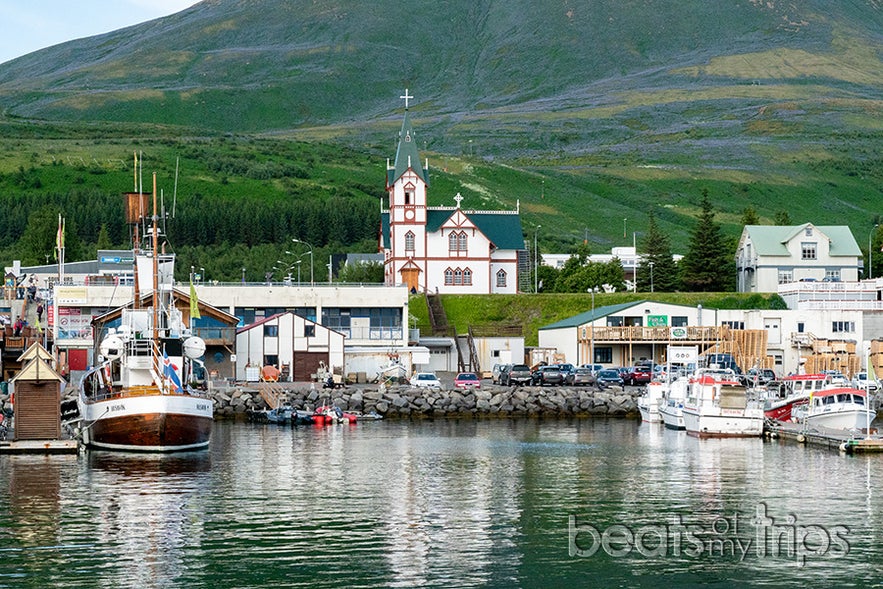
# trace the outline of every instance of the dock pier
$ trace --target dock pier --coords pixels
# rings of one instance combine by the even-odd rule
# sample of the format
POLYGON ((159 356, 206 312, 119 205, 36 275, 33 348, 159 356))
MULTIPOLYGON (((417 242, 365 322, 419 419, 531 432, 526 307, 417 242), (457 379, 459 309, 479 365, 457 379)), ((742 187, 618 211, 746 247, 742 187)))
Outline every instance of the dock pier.
POLYGON ((786 439, 802 444, 812 445, 832 449, 848 454, 883 453, 883 439, 873 428, 869 436, 864 430, 853 432, 823 428, 807 428, 802 424, 767 421, 764 428, 764 436, 769 439, 786 439))

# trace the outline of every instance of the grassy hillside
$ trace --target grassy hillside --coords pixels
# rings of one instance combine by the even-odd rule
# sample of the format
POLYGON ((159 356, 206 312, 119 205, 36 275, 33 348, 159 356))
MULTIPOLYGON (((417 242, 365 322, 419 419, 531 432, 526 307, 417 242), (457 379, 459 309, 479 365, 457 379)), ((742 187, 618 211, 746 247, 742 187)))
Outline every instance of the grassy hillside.
MULTIPOLYGON (((470 326, 522 325, 526 346, 536 346, 538 342, 537 332, 539 328, 590 310, 593 298, 587 294, 541 294, 534 295, 440 295, 449 323, 456 327, 458 333, 466 333, 470 326)), ((720 293, 624 293, 600 293, 595 296, 595 307, 652 299, 661 302, 694 306, 700 304, 709 309, 751 309, 784 308, 784 301, 776 295, 720 293)), ((409 310, 412 320, 409 326, 419 328, 423 334, 430 334, 431 330, 425 296, 415 295, 409 299, 409 310)))
MULTIPOLYGON (((411 107, 419 144, 431 161, 431 204, 448 204, 461 191, 466 208, 520 207, 528 240, 537 224, 544 251, 566 251, 587 236, 594 252, 640 240, 651 207, 678 252, 683 252, 701 190, 708 188, 726 233, 736 239, 744 207, 755 206, 764 223, 786 210, 795 223, 849 224, 861 245, 876 221, 883 183, 883 63, 880 52, 883 9, 873 0, 713 3, 691 0, 578 1, 553 6, 526 0, 414 1, 404 10, 395 2, 212 0, 163 19, 33 53, 0 66, 0 173, 13 175, 35 167, 41 188, 6 181, 0 190, 42 193, 92 185, 114 194, 131 186, 126 167, 133 149, 146 151, 148 172, 158 170, 170 191, 175 159, 182 158, 178 192, 183 203, 200 195, 199 206, 236 207, 243 195, 273 202, 345 193, 359 198, 382 195, 384 161, 393 155, 405 86, 417 97, 411 107)), ((255 243, 272 242, 293 228, 277 227, 255 243)), ((81 227, 89 241, 98 229, 81 227)))

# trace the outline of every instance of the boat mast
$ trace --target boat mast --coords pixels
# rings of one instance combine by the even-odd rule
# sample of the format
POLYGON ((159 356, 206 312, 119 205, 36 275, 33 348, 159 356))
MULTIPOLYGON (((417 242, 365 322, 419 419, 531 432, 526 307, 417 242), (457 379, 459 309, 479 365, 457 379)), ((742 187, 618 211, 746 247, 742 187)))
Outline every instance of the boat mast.
POLYGON ((134 279, 133 292, 134 296, 133 305, 134 310, 141 308, 140 297, 140 289, 138 273, 138 254, 140 251, 140 243, 139 224, 144 213, 142 201, 143 197, 139 188, 138 175, 138 157, 137 152, 134 152, 134 191, 133 195, 137 197, 137 209, 131 204, 132 198, 130 197, 127 204, 129 208, 127 221, 132 225, 133 231, 132 235, 133 245, 133 263, 134 279))
POLYGON ((159 311, 158 306, 159 302, 158 291, 158 239, 156 185, 156 174, 154 171, 153 176, 153 208, 152 229, 153 271, 153 293, 152 297, 153 311, 153 338, 154 342, 158 342, 158 323, 159 311))

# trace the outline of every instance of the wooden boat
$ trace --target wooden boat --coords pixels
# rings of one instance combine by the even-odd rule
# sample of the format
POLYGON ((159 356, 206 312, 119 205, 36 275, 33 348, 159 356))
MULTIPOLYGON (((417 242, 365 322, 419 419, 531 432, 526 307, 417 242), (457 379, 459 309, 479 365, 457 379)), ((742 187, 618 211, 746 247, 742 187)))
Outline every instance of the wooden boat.
POLYGON ((77 429, 82 442, 89 447, 113 450, 167 452, 206 448, 209 444, 213 419, 213 402, 189 384, 200 358, 205 353, 205 344, 200 338, 191 336, 183 323, 182 315, 171 302, 172 256, 163 256, 163 274, 169 281, 160 284, 155 178, 154 176, 152 254, 147 256, 138 251, 136 237, 135 264, 136 285, 133 306, 122 309, 119 328, 109 328, 99 347, 100 353, 92 369, 86 372, 80 381, 77 401, 80 418, 77 429), (153 275, 152 303, 142 308, 138 285, 139 268, 153 275))

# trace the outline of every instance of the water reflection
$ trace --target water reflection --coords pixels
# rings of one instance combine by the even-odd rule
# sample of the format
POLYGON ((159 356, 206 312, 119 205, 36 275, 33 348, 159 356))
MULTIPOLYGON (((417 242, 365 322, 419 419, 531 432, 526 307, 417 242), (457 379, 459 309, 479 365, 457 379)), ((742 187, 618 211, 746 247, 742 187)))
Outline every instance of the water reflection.
POLYGON ((629 420, 527 420, 382 422, 351 427, 295 428, 253 424, 216 423, 210 450, 190 455, 132 455, 94 451, 79 457, 0 457, 0 518, 4 540, 0 553, 0 585, 144 587, 349 587, 432 586, 493 587, 602 585, 627 587, 688 586, 854 586, 883 578, 876 556, 882 539, 877 515, 883 506, 875 488, 883 471, 883 456, 852 457, 778 441, 746 440, 701 440, 670 430, 629 420), (829 555, 812 556, 800 567, 794 554, 684 553, 676 553, 669 536, 645 535, 651 549, 612 556, 599 549, 591 558, 569 554, 569 518, 602 530, 619 524, 632 530, 681 522, 730 540, 754 538, 753 519, 760 504, 778 525, 793 517, 796 525, 849 526, 849 553, 833 560, 829 555), (739 531, 719 527, 739 517, 739 531))

